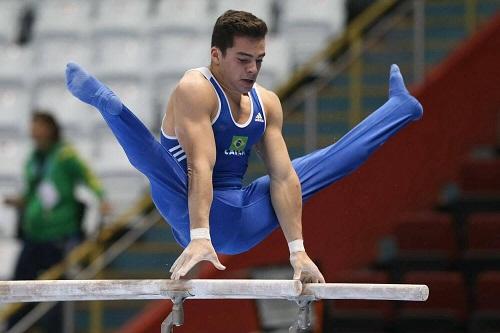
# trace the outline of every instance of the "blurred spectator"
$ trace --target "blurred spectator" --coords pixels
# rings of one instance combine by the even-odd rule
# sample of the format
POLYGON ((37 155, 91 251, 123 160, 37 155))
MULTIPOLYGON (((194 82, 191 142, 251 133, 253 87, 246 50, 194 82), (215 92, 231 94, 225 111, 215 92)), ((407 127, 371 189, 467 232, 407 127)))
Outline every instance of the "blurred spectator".
MULTIPOLYGON (((81 223, 83 215, 83 206, 75 197, 75 187, 82 182, 91 189, 101 200, 101 210, 104 214, 109 209, 107 203, 103 199, 103 191, 99 182, 90 170, 81 160, 74 149, 62 140, 60 127, 56 120, 50 113, 42 112, 35 112, 32 117, 31 132, 34 148, 26 163, 24 171, 24 192, 21 196, 6 198, 5 203, 17 208, 20 213, 20 237, 23 242, 23 247, 15 269, 14 280, 27 280, 36 279, 40 273, 61 261, 69 249, 77 243, 81 235, 81 223)), ((61 307, 57 307, 47 315, 42 324, 44 331, 52 333, 61 331, 62 315, 61 307)), ((23 311, 16 313, 9 321, 10 328, 29 311, 31 307, 24 307, 23 311)))
POLYGON ((273 0, 271 3, 271 9, 270 7, 271 15, 271 22, 269 22, 270 33, 275 34, 280 33, 279 29, 281 22, 282 15, 283 5, 280 0, 273 0))
POLYGON ((19 21, 19 27, 18 32, 16 38, 16 43, 19 45, 23 45, 28 43, 31 41, 33 34, 33 27, 35 19, 35 9, 33 4, 29 3, 23 9, 20 14, 19 21))

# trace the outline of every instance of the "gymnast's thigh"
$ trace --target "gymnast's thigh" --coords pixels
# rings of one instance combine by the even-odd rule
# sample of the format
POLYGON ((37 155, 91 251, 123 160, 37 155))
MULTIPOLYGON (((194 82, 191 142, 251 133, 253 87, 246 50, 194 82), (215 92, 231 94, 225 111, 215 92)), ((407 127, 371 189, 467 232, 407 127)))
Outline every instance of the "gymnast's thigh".
POLYGON ((242 190, 243 194, 241 213, 241 220, 239 224, 238 237, 234 245, 231 249, 233 253, 239 253, 247 251, 258 244, 268 236, 273 231, 280 226, 272 204, 269 189, 269 178, 265 176, 258 179, 242 190))

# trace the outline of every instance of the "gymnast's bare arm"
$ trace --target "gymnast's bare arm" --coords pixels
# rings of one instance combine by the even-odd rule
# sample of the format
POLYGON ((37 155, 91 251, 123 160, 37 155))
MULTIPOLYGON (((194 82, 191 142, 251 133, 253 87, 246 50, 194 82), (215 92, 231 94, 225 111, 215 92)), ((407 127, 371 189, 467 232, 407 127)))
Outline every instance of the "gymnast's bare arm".
MULTIPOLYGON (((163 130, 169 135, 176 135, 187 157, 188 175, 188 203, 191 229, 200 228, 209 228, 209 215, 213 197, 212 173, 216 157, 215 141, 211 123, 212 114, 217 108, 217 101, 213 93, 213 89, 208 82, 200 73, 192 71, 186 73, 177 86, 171 96, 163 126, 163 130)), ((193 239, 175 262, 170 270, 172 279, 178 279, 188 273, 191 268, 201 261, 207 260, 213 263, 216 268, 223 270, 225 268, 219 261, 210 239, 193 239)))
MULTIPOLYGON (((302 200, 300 183, 297 175, 291 164, 286 145, 282 135, 283 111, 278 97, 274 93, 263 88, 259 87, 265 108, 266 116, 266 129, 261 141, 257 144, 257 149, 266 166, 270 179, 270 185, 271 201, 286 239, 289 242, 296 240, 302 239, 302 223, 301 219, 302 211, 302 200)), ((290 261, 294 271, 294 279, 300 279, 304 282, 325 282, 324 278, 317 267, 308 256, 305 251, 292 252, 290 256, 290 261)))

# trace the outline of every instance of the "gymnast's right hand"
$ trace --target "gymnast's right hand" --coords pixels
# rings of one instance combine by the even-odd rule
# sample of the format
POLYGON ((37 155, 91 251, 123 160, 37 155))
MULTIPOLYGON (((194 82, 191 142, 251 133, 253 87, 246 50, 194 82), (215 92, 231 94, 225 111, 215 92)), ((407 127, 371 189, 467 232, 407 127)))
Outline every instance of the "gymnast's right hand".
POLYGON ((218 270, 224 270, 227 268, 221 264, 210 240, 208 239, 193 239, 184 250, 174 263, 170 269, 171 275, 171 279, 176 280, 180 279, 180 277, 184 276, 198 263, 202 261, 210 261, 218 270))

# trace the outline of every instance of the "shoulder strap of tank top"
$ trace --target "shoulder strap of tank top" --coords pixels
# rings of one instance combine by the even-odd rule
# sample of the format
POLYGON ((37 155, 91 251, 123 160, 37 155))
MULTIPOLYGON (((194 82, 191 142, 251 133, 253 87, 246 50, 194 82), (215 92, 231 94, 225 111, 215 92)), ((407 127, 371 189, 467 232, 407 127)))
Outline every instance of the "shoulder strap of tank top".
POLYGON ((206 79, 210 81, 211 78, 213 77, 211 72, 210 71, 207 67, 197 67, 199 68, 194 68, 187 71, 197 71, 201 73, 206 79))

